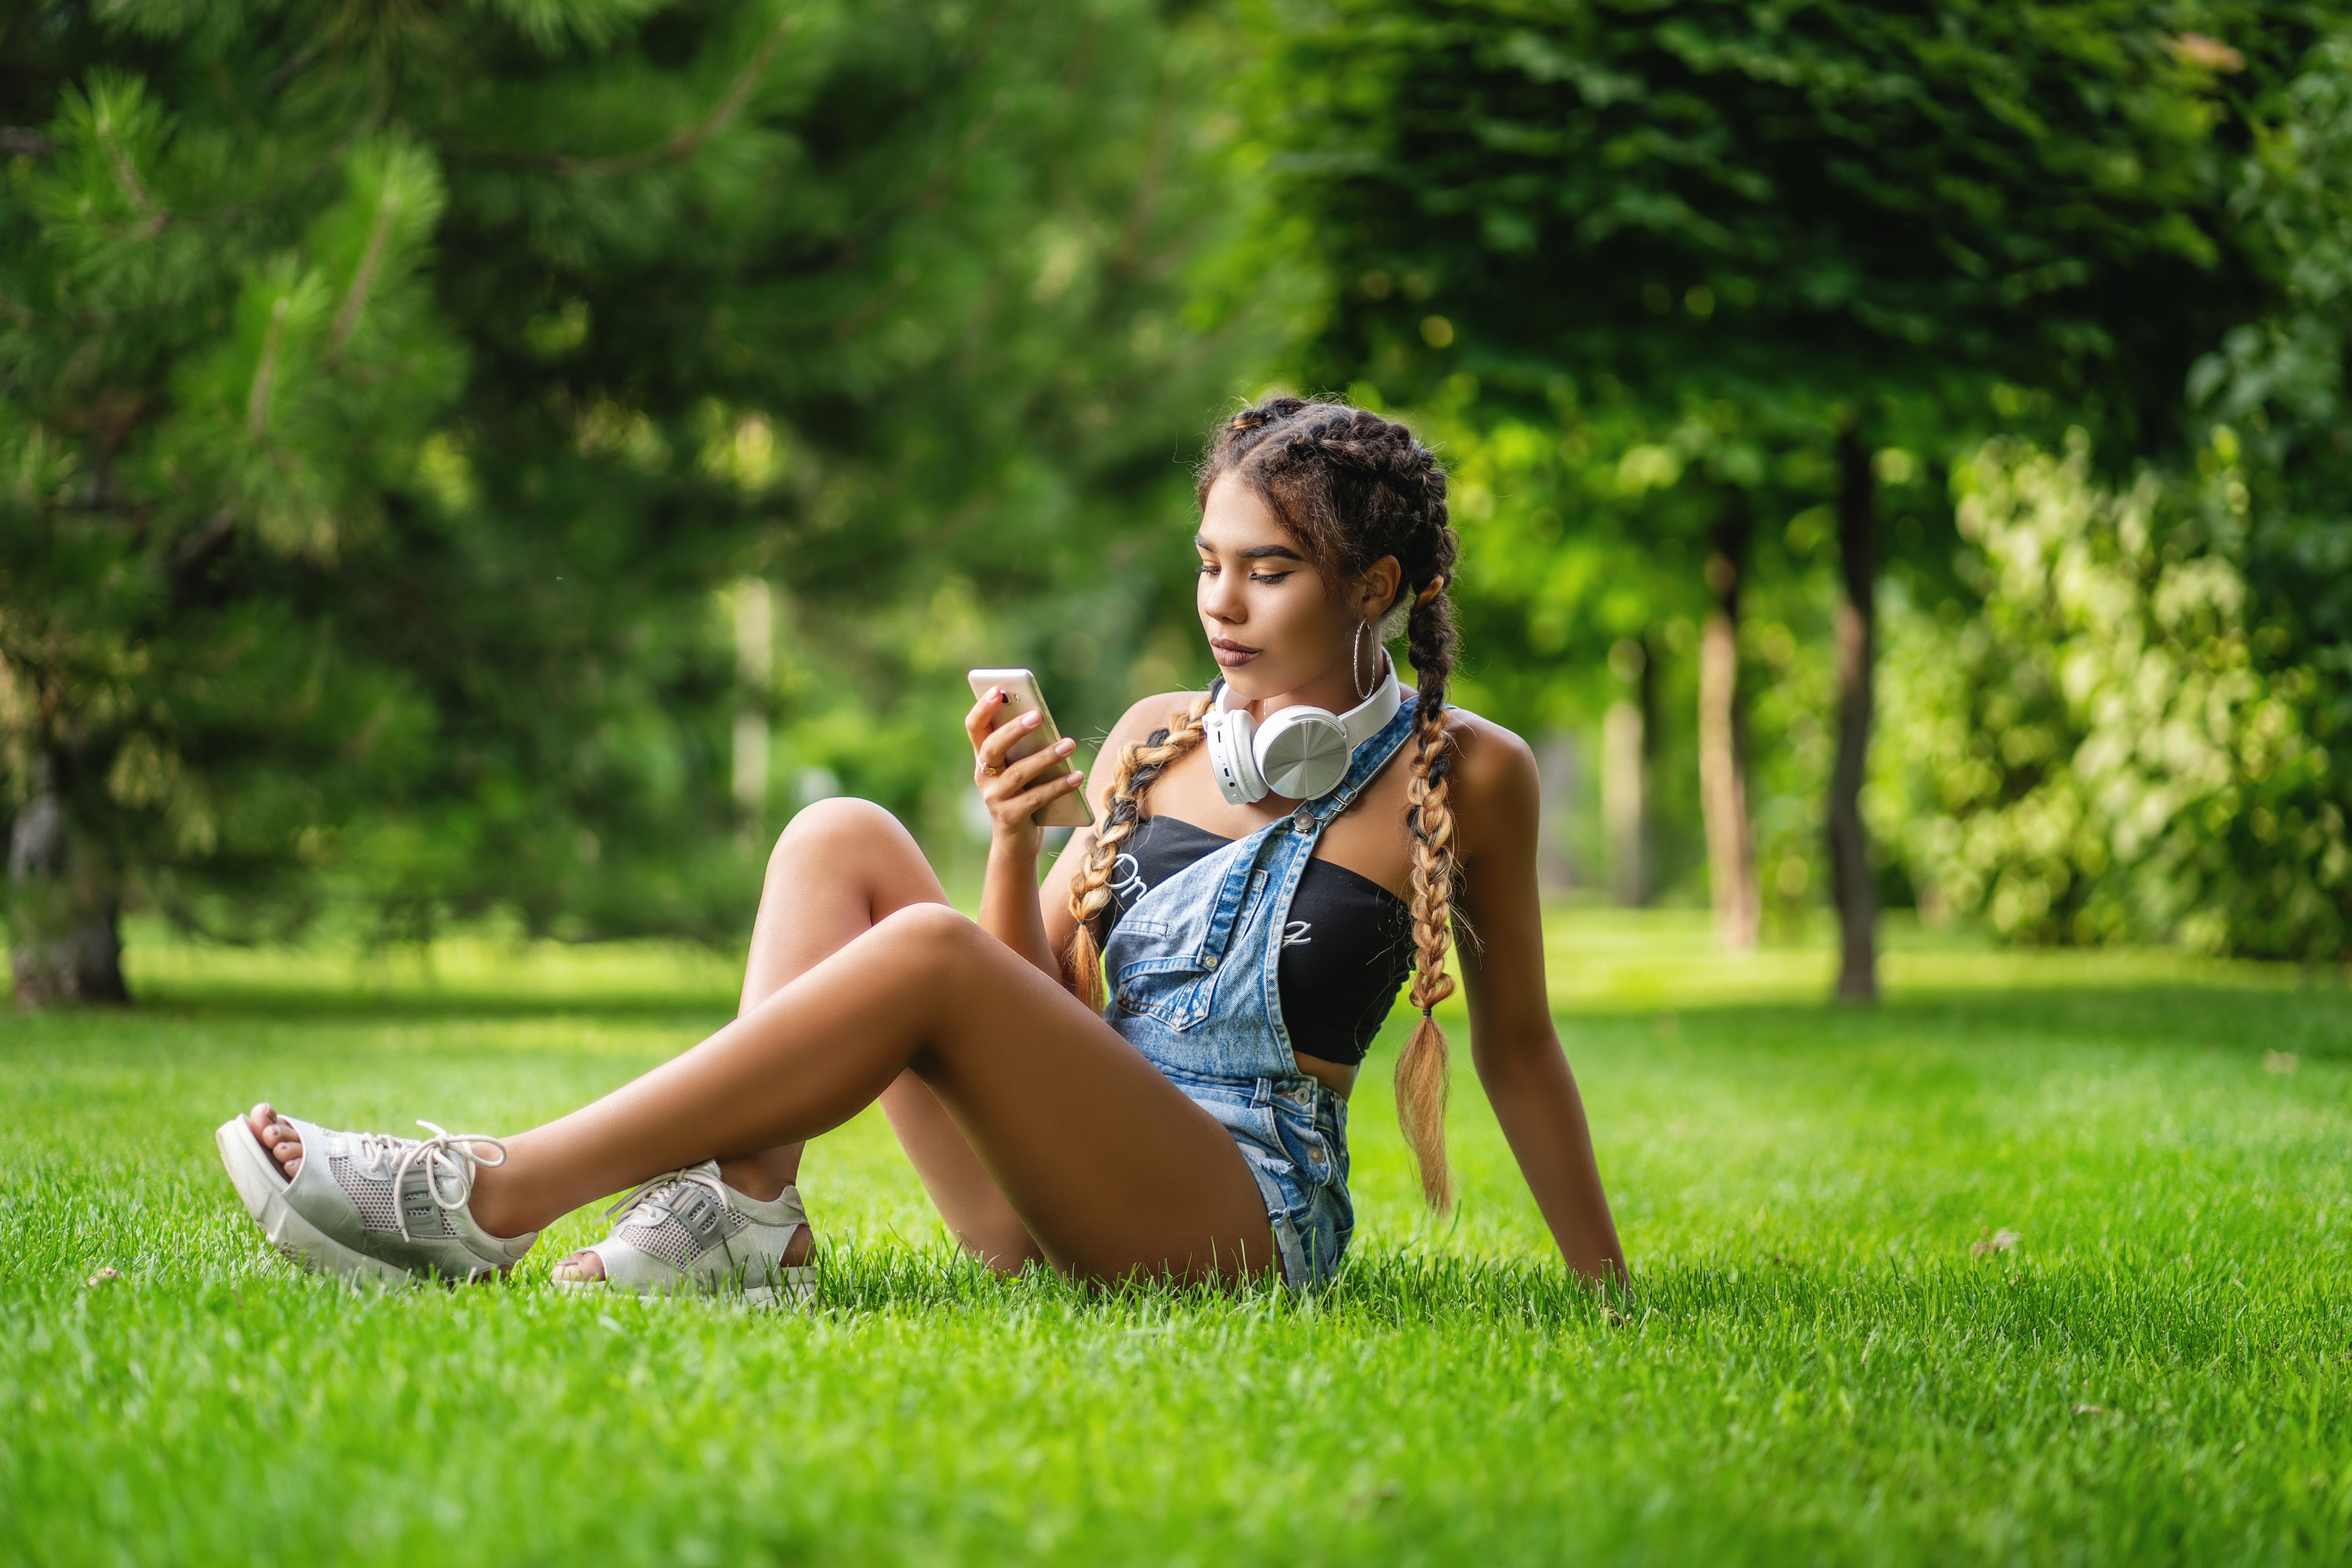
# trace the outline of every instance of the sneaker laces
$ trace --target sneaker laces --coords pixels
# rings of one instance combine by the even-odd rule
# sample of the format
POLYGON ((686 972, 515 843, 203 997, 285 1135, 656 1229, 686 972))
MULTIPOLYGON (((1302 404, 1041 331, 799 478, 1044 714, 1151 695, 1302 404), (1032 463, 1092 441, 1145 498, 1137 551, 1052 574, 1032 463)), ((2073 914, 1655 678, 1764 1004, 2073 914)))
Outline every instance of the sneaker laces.
POLYGON ((625 1219, 641 1206, 654 1200, 671 1185, 683 1183, 699 1185, 715 1195, 726 1212, 736 1213, 729 1190, 721 1179, 711 1170, 700 1165, 659 1173, 642 1183, 617 1200, 605 1210, 603 1217, 608 1219, 619 1215, 625 1219))
POLYGON ((408 1172, 422 1167, 426 1192, 436 1207, 452 1214, 467 1210, 477 1168, 494 1168, 506 1163, 507 1152, 503 1140, 485 1134, 451 1134, 436 1124, 419 1119, 417 1124, 435 1135, 421 1141, 386 1134, 353 1134, 359 1158, 370 1175, 380 1176, 387 1159, 394 1159, 389 1179, 394 1192, 394 1206, 403 1240, 415 1240, 408 1229, 405 1208, 398 1198, 408 1172), (475 1152, 476 1144, 487 1144, 498 1150, 498 1160, 485 1160, 475 1152), (445 1179, 455 1186, 455 1196, 446 1195, 443 1187, 445 1179))

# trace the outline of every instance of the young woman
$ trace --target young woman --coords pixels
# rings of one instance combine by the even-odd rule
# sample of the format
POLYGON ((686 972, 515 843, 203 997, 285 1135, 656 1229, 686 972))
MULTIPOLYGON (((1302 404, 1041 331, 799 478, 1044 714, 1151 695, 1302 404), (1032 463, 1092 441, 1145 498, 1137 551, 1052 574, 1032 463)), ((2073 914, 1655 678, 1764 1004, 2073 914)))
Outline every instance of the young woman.
POLYGON ((1475 1069, 1568 1266, 1598 1279, 1624 1270, 1578 1092, 1548 1011, 1533 864, 1538 796, 1530 752, 1515 735, 1443 701, 1456 647, 1445 591, 1456 559, 1442 468, 1404 426, 1352 407, 1283 397, 1242 411, 1215 435, 1198 478, 1198 615, 1223 678, 1207 694, 1168 694, 1135 705, 1108 738, 1114 775, 1095 786, 1096 829, 1076 833, 1039 888, 1037 809, 1083 780, 1045 777, 1072 743, 1007 763, 1034 718, 993 726, 993 691, 967 715, 978 788, 994 826, 978 921, 953 911, 914 842, 889 815, 865 802, 832 801, 801 812, 776 844, 755 926, 739 1018, 687 1052, 580 1110, 509 1139, 441 1131, 422 1141, 323 1131, 260 1105, 220 1129, 218 1144, 247 1206, 275 1243, 309 1265, 345 1275, 469 1277, 509 1268, 555 1217, 634 1183, 611 1236, 555 1266, 558 1283, 583 1289, 804 1290, 811 1238, 794 1185, 803 1145, 879 1098, 937 1207, 964 1247, 1003 1270, 1037 1260, 1085 1279, 1227 1279, 1273 1269, 1301 1289, 1328 1280, 1351 1236, 1345 1106, 1360 1062, 1406 978, 1422 1017, 1397 1068, 1398 1112, 1433 1207, 1453 1196, 1443 1137, 1448 1050, 1431 1010, 1450 994, 1448 937, 1461 930, 1475 1069), (1401 689, 1384 647, 1402 629, 1418 689, 1401 689))

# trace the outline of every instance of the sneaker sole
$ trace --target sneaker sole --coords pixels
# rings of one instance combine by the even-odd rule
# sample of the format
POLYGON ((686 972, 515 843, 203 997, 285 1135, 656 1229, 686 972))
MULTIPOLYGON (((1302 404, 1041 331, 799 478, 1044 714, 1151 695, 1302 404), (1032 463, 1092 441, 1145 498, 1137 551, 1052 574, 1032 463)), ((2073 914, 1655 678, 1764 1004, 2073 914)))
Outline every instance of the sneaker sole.
POLYGON ((781 1270, 781 1284, 747 1286, 738 1291, 723 1286, 707 1288, 681 1278, 671 1289, 650 1283, 632 1290, 602 1279, 584 1280, 550 1279, 550 1286, 564 1294, 585 1295, 607 1292, 634 1294, 639 1298, 663 1300, 724 1300, 739 1297, 747 1305, 770 1309, 812 1301, 815 1293, 814 1267, 798 1266, 781 1270))
POLYGON ((386 1284, 412 1284, 417 1276, 343 1245, 315 1227, 285 1201, 287 1183, 254 1137, 244 1117, 232 1118, 216 1130, 215 1142, 245 1209, 261 1228, 267 1240, 288 1259, 313 1271, 346 1279, 386 1284))

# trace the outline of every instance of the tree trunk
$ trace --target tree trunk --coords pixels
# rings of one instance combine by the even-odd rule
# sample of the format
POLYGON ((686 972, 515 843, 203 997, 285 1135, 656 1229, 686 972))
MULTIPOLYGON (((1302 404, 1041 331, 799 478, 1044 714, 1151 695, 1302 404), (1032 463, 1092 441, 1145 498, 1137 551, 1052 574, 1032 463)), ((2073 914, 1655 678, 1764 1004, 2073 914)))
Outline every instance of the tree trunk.
POLYGON ((56 761, 41 754, 34 762, 31 795, 14 823, 8 859, 12 968, 16 1004, 22 1009, 72 1003, 123 1003, 129 1000, 121 968, 120 890, 105 857, 76 835, 65 805, 56 761))
POLYGON ((1734 496, 1717 529, 1717 549, 1706 563, 1706 577, 1718 606, 1703 629, 1700 647, 1698 735, 1700 789, 1716 931, 1719 944, 1727 952, 1748 952, 1756 947, 1760 910, 1752 833, 1746 799, 1745 727, 1738 684, 1738 596, 1753 523, 1743 496, 1734 496))
POLYGON ((771 733, 766 706, 774 686, 774 591, 766 580, 747 577, 735 586, 734 616, 738 676, 741 695, 732 731, 731 792, 739 811, 742 843, 763 853, 767 847, 765 826, 770 784, 771 733))
POLYGON ((1872 722, 1874 652, 1874 492, 1870 458, 1857 432, 1850 427, 1839 438, 1838 528, 1844 595, 1836 617, 1840 699, 1837 751, 1828 802, 1828 825, 1833 889, 1841 923, 1842 962, 1836 994, 1841 999, 1875 1000, 1875 925, 1877 907, 1859 799, 1864 775, 1872 722))
POLYGON ((1609 842, 1615 902, 1626 907, 1647 906, 1653 896, 1653 757, 1657 739, 1655 663, 1643 643, 1623 638, 1611 649, 1610 665, 1619 679, 1633 685, 1633 697, 1614 701, 1604 713, 1602 739, 1602 809, 1605 833, 1609 842))

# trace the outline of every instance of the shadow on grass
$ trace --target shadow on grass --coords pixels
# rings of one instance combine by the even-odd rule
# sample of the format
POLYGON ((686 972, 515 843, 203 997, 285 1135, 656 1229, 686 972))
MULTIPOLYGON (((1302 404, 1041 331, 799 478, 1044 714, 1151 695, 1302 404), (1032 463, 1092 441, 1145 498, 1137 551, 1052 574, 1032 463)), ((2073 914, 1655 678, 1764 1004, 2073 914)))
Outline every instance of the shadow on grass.
POLYGON ((1475 1259, 1436 1253, 1385 1252, 1352 1256, 1328 1287, 1312 1293, 1291 1292, 1267 1276, 1232 1285, 1175 1283, 1148 1277, 1110 1284, 1082 1282, 1034 1265, 1013 1276, 992 1272, 974 1258, 944 1244, 857 1252, 828 1247, 819 1257, 818 1310, 852 1315, 982 1310, 1015 1318, 1040 1313, 1057 1321, 1094 1320, 1105 1327, 1143 1328, 1220 1320, 1280 1320, 1342 1317, 1398 1324, 1450 1322, 1467 1317, 1521 1324, 1588 1321, 1631 1305, 1628 1292, 1588 1285, 1569 1276, 1556 1260, 1475 1259))
POLYGON ((1280 1323, 1356 1331, 1438 1331, 1717 1340, 1750 1344, 1828 1338, 1933 1345, 1964 1324, 1984 1355, 2000 1344, 2074 1347, 2095 1342, 2105 1353, 2137 1352, 2223 1371, 2264 1364, 2283 1353, 2336 1353, 2352 1325, 2352 1308, 2326 1279, 2257 1280, 2251 1299, 2242 1259, 1924 1257, 1895 1261, 1791 1260, 1774 1255, 1682 1259, 1638 1270, 1631 1283, 1604 1289, 1571 1276, 1554 1259, 1478 1258, 1415 1250, 1369 1250, 1351 1257, 1328 1289, 1303 1296, 1263 1281, 1223 1289, 1141 1279, 1116 1286, 1080 1285, 1043 1268, 1003 1277, 944 1247, 820 1258, 816 1312, 849 1317, 965 1312, 1115 1333, 1196 1333, 1221 1324, 1280 1323))

